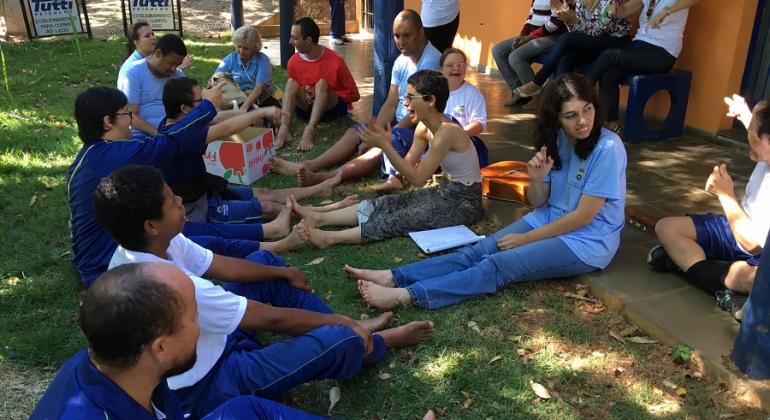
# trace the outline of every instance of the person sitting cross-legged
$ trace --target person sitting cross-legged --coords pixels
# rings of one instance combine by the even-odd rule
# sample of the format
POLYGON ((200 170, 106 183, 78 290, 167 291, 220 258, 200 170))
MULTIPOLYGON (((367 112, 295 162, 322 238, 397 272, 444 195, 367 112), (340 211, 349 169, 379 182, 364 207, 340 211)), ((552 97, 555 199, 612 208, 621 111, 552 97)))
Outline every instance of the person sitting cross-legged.
POLYGON ((318 44, 320 31, 316 23, 307 16, 295 21, 291 29, 290 43, 297 51, 289 60, 287 67, 288 79, 284 90, 281 126, 276 137, 275 146, 279 149, 290 140, 289 130, 292 117, 295 112, 307 122, 297 149, 301 151, 310 150, 314 145, 314 135, 317 124, 322 121, 329 121, 346 116, 353 103, 360 99, 359 91, 349 69, 339 54, 318 44))
POLYGON ((749 152, 751 159, 757 162, 745 190, 743 198, 739 201, 735 194, 733 181, 725 164, 715 166, 706 183, 706 191, 716 196, 724 210, 724 215, 709 214, 662 218, 655 226, 655 231, 660 243, 649 252, 648 261, 653 268, 663 271, 682 271, 684 276, 708 292, 714 294, 728 288, 740 294, 748 294, 751 290, 762 250, 762 245, 770 229, 770 109, 767 98, 758 103, 752 112, 742 97, 735 95, 725 99, 729 106, 729 115, 738 117, 748 131, 749 152))
POLYGON ((365 364, 373 364, 386 357, 389 348, 415 345, 431 336, 433 327, 430 321, 417 321, 393 329, 385 329, 392 316, 390 312, 373 319, 358 321, 336 314, 311 292, 304 275, 298 268, 286 267, 281 257, 265 251, 257 251, 242 259, 217 255, 186 239, 181 233, 185 221, 184 206, 164 182, 160 172, 149 166, 128 166, 115 172, 101 181, 94 194, 94 210, 98 220, 120 245, 110 261, 110 268, 134 262, 170 262, 184 271, 195 283, 201 333, 197 345, 197 361, 191 368, 168 378, 169 385, 180 399, 184 410, 196 417, 203 416, 229 398, 253 394, 270 398, 309 380, 351 377, 365 364), (269 331, 292 336, 266 346, 257 340, 254 331, 269 331), (213 278, 226 282, 221 288, 202 276, 213 278))
MULTIPOLYGON (((81 351, 65 362, 30 415, 31 420, 56 419, 82 419, 181 420, 188 417, 167 384, 166 378, 187 370, 196 364, 197 357, 196 344, 199 338, 198 309, 193 282, 178 268, 166 263, 141 263, 124 265, 102 274, 83 296, 79 310, 78 323, 88 343, 88 348, 81 351)), ((321 419, 275 402, 252 396, 242 396, 226 401, 203 420, 216 420, 254 418, 321 419)))
POLYGON ((471 139, 459 124, 453 122, 443 113, 449 96, 448 80, 440 73, 432 70, 421 70, 409 77, 405 101, 410 115, 417 124, 411 149, 403 159, 390 143, 391 135, 390 130, 381 130, 375 123, 358 130, 363 139, 374 147, 381 148, 405 178, 415 186, 421 187, 429 180, 440 166, 444 174, 437 186, 423 188, 395 195, 383 196, 342 209, 324 213, 295 204, 294 209, 303 219, 300 224, 300 233, 310 243, 321 248, 340 243, 349 244, 368 243, 391 237, 405 235, 409 232, 477 222, 483 215, 481 204, 481 177, 477 152, 471 139), (342 231, 325 231, 315 228, 330 225, 356 226, 342 231), (416 161, 424 154, 424 158, 415 166, 416 161))
POLYGON ((597 113, 598 100, 588 79, 570 72, 558 77, 544 88, 537 115, 535 138, 536 155, 527 164, 530 181, 527 196, 534 210, 512 224, 471 246, 466 246, 455 252, 388 270, 367 270, 345 266, 345 271, 356 280, 363 299, 368 305, 383 309, 405 304, 413 304, 424 309, 434 309, 454 304, 478 295, 494 293, 513 283, 579 275, 607 267, 620 245, 620 232, 624 223, 626 153, 622 142, 616 134, 603 128, 597 113))
MULTIPOLYGON (((290 215, 285 210, 285 204, 292 195, 298 200, 318 196, 330 197, 339 181, 339 177, 331 179, 311 187, 293 188, 274 190, 266 188, 242 187, 230 187, 225 179, 207 173, 204 162, 198 154, 188 154, 177 160, 175 165, 164 172, 164 177, 174 193, 182 197, 187 213, 188 221, 201 223, 208 222, 230 224, 233 229, 240 223, 251 223, 260 222, 263 218, 275 218, 280 215, 285 219, 290 215)), ((182 129, 181 120, 195 109, 196 104, 202 100, 202 90, 197 81, 191 78, 182 77, 169 80, 164 88, 163 99, 167 117, 160 125, 160 133, 168 134, 182 129)), ((264 117, 273 115, 279 109, 271 106, 247 112, 243 111, 227 112, 229 118, 219 119, 226 112, 220 112, 208 127, 202 127, 206 134, 207 141, 213 141, 241 131, 255 123, 261 123, 264 117)), ((263 225, 265 237, 285 236, 286 232, 275 229, 287 230, 288 221, 263 225)), ((271 249, 278 253, 289 249, 271 249)))

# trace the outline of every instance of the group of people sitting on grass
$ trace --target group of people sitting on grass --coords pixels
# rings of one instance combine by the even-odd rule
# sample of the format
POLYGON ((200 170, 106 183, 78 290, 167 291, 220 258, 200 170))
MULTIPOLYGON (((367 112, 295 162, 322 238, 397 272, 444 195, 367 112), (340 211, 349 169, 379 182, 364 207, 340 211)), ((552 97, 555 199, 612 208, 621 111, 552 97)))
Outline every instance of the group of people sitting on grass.
MULTIPOLYGON (((291 42, 296 48, 280 108, 255 28, 238 29, 234 34, 235 52, 224 59, 216 71, 229 71, 237 84, 246 83, 245 103, 225 112, 220 87, 202 88, 197 81, 177 73, 188 55, 182 40, 170 34, 155 41, 150 26, 139 26, 130 42, 139 52, 121 73, 117 89, 95 86, 78 95, 74 116, 83 145, 67 175, 72 220, 73 262, 87 286, 78 318, 89 348, 67 361, 37 406, 32 418, 75 417, 136 418, 310 418, 314 417, 269 400, 306 381, 348 377, 388 356, 389 349, 418 345, 432 336, 433 324, 425 319, 390 329, 391 309, 406 304, 432 310, 503 289, 511 283, 574 276, 606 268, 618 249, 624 221, 626 154, 621 137, 603 126, 602 101, 588 78, 572 73, 561 74, 545 85, 538 99, 532 158, 526 163, 530 180, 527 196, 535 210, 480 242, 443 255, 384 271, 345 266, 343 271, 356 282, 364 303, 386 311, 374 319, 357 320, 335 313, 314 293, 305 275, 277 254, 310 244, 323 248, 338 244, 369 243, 415 231, 476 222, 483 217, 480 182, 487 151, 477 136, 486 127, 484 96, 464 79, 468 60, 461 50, 450 48, 441 53, 427 41, 418 12, 404 9, 393 22, 394 41, 402 53, 394 65, 389 95, 377 118, 351 128, 325 154, 306 162, 273 161, 275 172, 298 176, 303 186, 291 189, 234 188, 207 174, 200 158, 209 142, 271 118, 278 131, 278 146, 290 142, 289 124, 294 111, 308 120, 298 148, 312 148, 318 122, 346 115, 359 92, 340 55, 318 44, 319 27, 306 17, 293 24, 291 42), (331 195, 340 181, 364 176, 378 169, 382 158, 389 165, 387 189, 399 189, 406 180, 415 190, 361 201, 352 196, 321 208, 299 204, 302 198, 331 195), (289 336, 265 346, 256 332, 274 332, 289 336), (438 170, 443 174, 435 186, 423 186, 438 170), (348 226, 342 231, 321 230, 325 226, 348 226), (342 164, 328 175, 317 171, 342 164), (301 220, 290 229, 292 216, 301 220)), ((663 247, 650 253, 655 267, 673 268, 666 256, 687 274, 709 272, 708 286, 740 284, 759 249, 760 221, 767 220, 767 165, 770 160, 770 111, 762 101, 752 112, 737 98, 729 107, 748 127, 752 157, 759 161, 741 206, 736 200, 729 175, 722 165, 709 178, 708 189, 718 195, 728 217, 663 219, 657 228, 663 247), (715 259, 749 260, 729 267, 722 278, 713 277, 715 259)))

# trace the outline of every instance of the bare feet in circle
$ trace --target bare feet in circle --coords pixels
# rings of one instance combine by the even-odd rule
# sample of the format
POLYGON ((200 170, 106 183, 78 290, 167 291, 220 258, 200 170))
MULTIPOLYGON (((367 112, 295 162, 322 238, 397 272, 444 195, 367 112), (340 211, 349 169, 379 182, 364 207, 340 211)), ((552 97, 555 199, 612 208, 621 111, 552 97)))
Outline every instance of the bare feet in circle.
POLYGON ((326 232, 322 230, 313 228, 309 226, 304 219, 299 222, 299 232, 305 242, 309 243, 315 246, 320 249, 324 249, 329 247, 333 244, 328 237, 326 232))
POLYGON ((276 150, 280 149, 286 144, 291 141, 291 140, 288 128, 288 124, 286 125, 282 125, 279 130, 274 142, 274 146, 276 150))
POLYGON ((320 217, 319 213, 314 210, 313 207, 305 206, 302 205, 297 202, 293 195, 290 198, 292 205, 293 212, 302 219, 303 219, 309 227, 318 227, 319 225, 320 217))
POLYGON ((303 164, 298 168, 297 173, 298 181, 299 185, 303 187, 312 186, 331 178, 335 177, 337 171, 330 173, 316 173, 309 169, 306 165, 303 164))
POLYGON ((414 321, 399 327, 387 329, 377 333, 383 337, 387 348, 402 348, 416 345, 426 340, 432 336, 433 332, 433 325, 432 321, 414 321))
POLYGON ((299 229, 299 225, 294 225, 290 233, 284 238, 280 240, 273 243, 272 249, 267 249, 273 252, 278 253, 287 252, 303 248, 307 244, 303 238, 300 234, 299 229))
POLYGON ((303 132, 301 139, 296 149, 303 152, 311 150, 314 146, 314 139, 313 141, 314 130, 306 128, 303 132))
POLYGON ((341 183, 341 179, 342 175, 341 172, 337 172, 335 176, 324 181, 318 184, 322 186, 322 190, 318 194, 318 196, 325 197, 329 197, 333 194, 336 187, 341 183))
POLYGON ((270 158, 272 172, 282 175, 287 175, 289 176, 296 175, 298 170, 302 163, 294 162, 283 159, 276 157, 270 158))
POLYGON ((386 328, 392 319, 394 313, 389 311, 385 312, 374 318, 370 319, 357 320, 356 322, 362 327, 367 330, 371 332, 375 332, 380 331, 386 328))
POLYGON ((374 270, 354 268, 346 264, 343 268, 348 277, 354 280, 364 280, 369 281, 381 286, 393 288, 397 285, 394 283, 392 272, 389 270, 374 270))
POLYGON ((369 306, 384 310, 391 309, 395 307, 411 303, 412 299, 408 291, 402 288, 384 287, 372 282, 364 280, 358 280, 358 288, 364 302, 369 306))
POLYGON ((263 225, 263 231, 272 238, 282 238, 288 235, 290 231, 290 226, 293 204, 290 199, 287 199, 284 207, 275 218, 275 219, 263 225))

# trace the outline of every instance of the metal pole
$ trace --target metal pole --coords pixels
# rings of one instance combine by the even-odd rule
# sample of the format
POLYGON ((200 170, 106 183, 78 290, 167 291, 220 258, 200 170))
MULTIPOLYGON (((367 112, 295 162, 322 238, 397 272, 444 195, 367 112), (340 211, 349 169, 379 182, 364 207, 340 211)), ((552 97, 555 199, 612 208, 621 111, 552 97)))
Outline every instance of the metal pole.
POLYGON ((232 32, 244 25, 243 4, 243 0, 230 0, 231 12, 231 26, 232 32))
POLYGON ((375 54, 374 67, 375 77, 374 84, 373 107, 372 114, 377 115, 387 97, 390 85, 393 63, 400 53, 395 44, 392 33, 393 21, 398 13, 404 9, 404 0, 374 0, 374 40, 375 54))
POLYGON ((291 28, 294 21, 294 10, 295 0, 280 0, 280 7, 279 11, 280 15, 280 48, 281 66, 286 70, 289 59, 294 53, 294 48, 289 43, 291 32, 291 28))

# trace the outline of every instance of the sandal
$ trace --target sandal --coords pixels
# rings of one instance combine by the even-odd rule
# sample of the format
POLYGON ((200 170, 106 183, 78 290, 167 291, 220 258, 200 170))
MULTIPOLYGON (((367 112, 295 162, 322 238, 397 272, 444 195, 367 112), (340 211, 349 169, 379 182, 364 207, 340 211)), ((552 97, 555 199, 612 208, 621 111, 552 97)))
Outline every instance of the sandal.
POLYGON ((522 93, 521 86, 514 89, 513 93, 523 99, 526 98, 534 97, 540 94, 542 90, 542 87, 540 87, 534 92, 530 94, 527 94, 523 92, 522 93))

